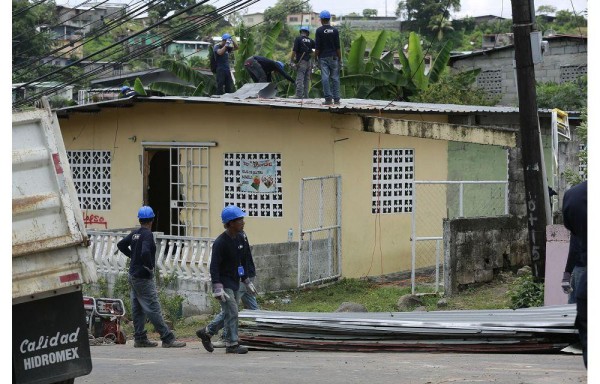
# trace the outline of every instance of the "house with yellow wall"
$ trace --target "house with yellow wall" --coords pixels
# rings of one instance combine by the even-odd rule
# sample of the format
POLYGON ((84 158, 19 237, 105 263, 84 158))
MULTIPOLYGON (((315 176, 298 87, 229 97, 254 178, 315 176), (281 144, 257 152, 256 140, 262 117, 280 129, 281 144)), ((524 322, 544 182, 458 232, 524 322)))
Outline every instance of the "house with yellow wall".
MULTIPOLYGON (((111 230, 137 226, 136 212, 141 205, 150 205, 156 212, 154 231, 174 236, 216 238, 223 230, 219 213, 227 204, 236 204, 247 212, 246 231, 252 245, 295 242, 300 268, 324 268, 318 265, 306 266, 300 262, 304 254, 325 249, 329 271, 345 277, 380 276, 411 269, 411 231, 415 182, 426 180, 507 180, 509 151, 517 146, 518 112, 517 108, 424 104, 353 99, 345 100, 340 107, 321 107, 319 100, 261 99, 238 99, 231 97, 135 97, 65 108, 57 111, 73 175, 88 229, 111 230)), ((448 210, 447 193, 426 202, 428 219, 440 224, 448 210)), ((541 111, 540 117, 546 120, 550 116, 541 111)))

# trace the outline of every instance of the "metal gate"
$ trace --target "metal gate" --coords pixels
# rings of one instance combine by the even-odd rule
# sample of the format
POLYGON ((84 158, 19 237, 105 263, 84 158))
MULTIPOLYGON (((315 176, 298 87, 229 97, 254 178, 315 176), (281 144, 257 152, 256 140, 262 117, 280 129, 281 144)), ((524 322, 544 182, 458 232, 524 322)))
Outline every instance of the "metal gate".
POLYGON ((420 291, 438 292, 443 283, 441 280, 444 264, 443 222, 444 218, 499 216, 508 214, 508 181, 414 181, 412 218, 411 223, 411 279, 412 293, 415 293, 418 280, 420 291))
POLYGON ((301 179, 300 204, 300 234, 298 248, 298 287, 322 283, 339 278, 341 274, 341 176, 337 175, 319 177, 301 179))
POLYGON ((170 190, 171 226, 171 236, 209 237, 209 147, 170 147, 170 160, 171 186, 170 190))

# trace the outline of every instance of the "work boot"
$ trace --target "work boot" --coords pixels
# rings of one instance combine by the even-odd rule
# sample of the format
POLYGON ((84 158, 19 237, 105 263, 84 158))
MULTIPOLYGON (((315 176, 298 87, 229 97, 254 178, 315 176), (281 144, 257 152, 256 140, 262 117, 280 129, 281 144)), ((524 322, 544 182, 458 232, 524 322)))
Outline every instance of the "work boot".
POLYGON ((211 335, 207 332, 205 328, 202 328, 196 331, 196 333, 197 337, 200 338, 205 349, 209 352, 213 352, 214 350, 213 343, 212 345, 211 339, 211 335))
POLYGON ((340 99, 336 99, 338 100, 334 100, 333 103, 335 105, 340 105, 340 99))
POLYGON ((226 347, 225 340, 221 337, 219 337, 215 342, 211 342, 213 347, 216 348, 224 348, 226 347))
POLYGON ((157 347, 156 346, 159 344, 156 342, 154 342, 147 339, 144 340, 135 340, 134 344, 134 348, 157 347))
POLYGON ((325 101, 321 104, 325 106, 329 106, 333 105, 333 103, 332 99, 325 99, 325 101))
POLYGON ((186 343, 181 341, 176 341, 178 340, 174 339, 170 342, 162 342, 162 347, 165 348, 178 348, 185 347, 186 345, 186 343))
POLYGON ((248 353, 248 349, 245 347, 238 344, 234 344, 236 345, 228 346, 226 348, 226 353, 239 354, 244 354, 248 353))

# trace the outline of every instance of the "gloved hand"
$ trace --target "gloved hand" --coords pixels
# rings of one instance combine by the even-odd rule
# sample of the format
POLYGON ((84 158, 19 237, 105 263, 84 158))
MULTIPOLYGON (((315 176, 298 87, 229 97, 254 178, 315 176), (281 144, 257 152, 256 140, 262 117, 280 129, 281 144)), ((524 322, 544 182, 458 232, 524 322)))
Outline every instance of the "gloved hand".
POLYGON ((292 60, 291 62, 290 60, 289 65, 293 70, 296 70, 297 68, 296 62, 295 64, 292 60))
POLYGON ((224 290, 222 286, 222 284, 215 284, 213 287, 213 297, 217 298, 217 299, 222 301, 225 302, 230 298, 224 290))
POLYGON ((228 47, 231 47, 233 45, 233 41, 230 39, 228 39, 226 43, 227 48, 228 47))
POLYGON ((563 277, 561 284, 562 289, 565 294, 570 294, 572 291, 571 283, 570 282, 571 274, 568 272, 564 272, 563 277))
POLYGON ((247 291, 251 293, 254 297, 255 296, 257 295, 257 291, 254 285, 250 280, 249 278, 246 278, 243 282, 246 286, 247 291))

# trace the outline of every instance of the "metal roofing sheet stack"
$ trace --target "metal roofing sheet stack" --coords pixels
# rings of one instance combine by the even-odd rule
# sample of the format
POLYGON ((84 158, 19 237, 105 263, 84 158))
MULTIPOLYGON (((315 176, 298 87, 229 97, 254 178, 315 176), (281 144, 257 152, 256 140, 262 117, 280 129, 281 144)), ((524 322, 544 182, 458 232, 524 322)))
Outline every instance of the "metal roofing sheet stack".
POLYGON ((240 312, 240 340, 243 344, 256 349, 279 350, 311 350, 376 352, 381 351, 394 351, 413 352, 417 351, 526 353, 558 351, 577 341, 578 337, 574 322, 576 315, 575 305, 556 306, 513 310, 499 310, 369 313, 301 313, 297 312, 245 311, 240 312))

